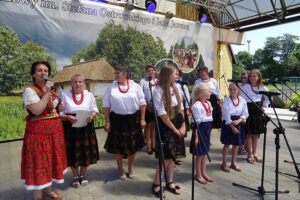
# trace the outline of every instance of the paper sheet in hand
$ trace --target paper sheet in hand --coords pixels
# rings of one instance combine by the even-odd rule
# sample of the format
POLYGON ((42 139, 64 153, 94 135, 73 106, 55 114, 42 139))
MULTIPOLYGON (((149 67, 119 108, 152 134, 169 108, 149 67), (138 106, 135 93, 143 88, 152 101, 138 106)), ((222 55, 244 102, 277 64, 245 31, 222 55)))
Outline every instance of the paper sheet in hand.
POLYGON ((76 116, 77 122, 73 124, 72 123, 72 127, 82 127, 86 126, 88 122, 86 121, 91 115, 93 111, 78 110, 76 116))

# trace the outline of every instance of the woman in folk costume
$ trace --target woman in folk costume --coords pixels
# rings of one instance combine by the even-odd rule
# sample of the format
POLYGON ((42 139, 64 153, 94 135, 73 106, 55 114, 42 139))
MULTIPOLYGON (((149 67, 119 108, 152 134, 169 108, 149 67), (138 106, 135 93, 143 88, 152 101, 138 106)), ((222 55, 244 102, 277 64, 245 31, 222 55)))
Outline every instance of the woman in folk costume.
POLYGON ((52 182, 60 183, 64 183, 64 173, 67 169, 67 161, 66 157, 64 136, 62 122, 57 112, 64 110, 63 106, 59 106, 59 99, 55 93, 51 91, 52 82, 46 80, 51 73, 51 67, 49 63, 44 61, 38 61, 33 63, 31 69, 31 76, 32 74, 34 84, 27 87, 23 93, 23 98, 25 107, 29 114, 26 119, 26 126, 22 150, 21 173, 21 179, 27 190, 33 190, 33 200, 40 200, 43 198, 58 199, 62 199, 64 196, 52 189, 52 182))
POLYGON ((246 101, 239 95, 239 89, 235 83, 230 83, 229 88, 230 97, 225 97, 222 108, 223 122, 221 132, 221 141, 224 145, 223 150, 223 160, 221 168, 224 172, 229 172, 230 170, 227 165, 227 157, 229 146, 232 145, 232 159, 230 167, 237 171, 241 171, 240 167, 236 164, 236 159, 238 147, 245 144, 245 138, 244 127, 243 123, 245 123, 248 116, 248 112, 247 105, 246 101))
POLYGON ((82 74, 76 73, 71 78, 71 83, 72 89, 65 92, 62 98, 65 109, 62 115, 63 121, 63 126, 65 135, 66 149, 68 165, 72 169, 73 177, 72 186, 77 189, 79 185, 86 186, 88 185, 88 181, 86 173, 88 166, 92 164, 96 164, 99 159, 99 155, 98 144, 93 120, 99 112, 98 107, 97 109, 96 101, 92 93, 88 92, 87 90, 83 90, 84 82, 84 78, 82 74), (81 127, 72 127, 72 123, 73 124, 77 122, 76 116, 77 112, 82 110, 91 112, 86 121, 86 125, 81 127))
POLYGON ((129 70, 127 65, 117 65, 115 68, 115 80, 107 89, 104 95, 103 102, 104 113, 106 122, 104 129, 108 134, 104 147, 106 151, 115 155, 118 169, 118 175, 120 179, 125 180, 126 176, 123 166, 123 158, 129 160, 128 169, 129 178, 133 179, 135 178, 134 161, 136 153, 145 146, 144 135, 143 137, 142 129, 146 126, 145 117, 146 102, 141 86, 129 78, 129 70))

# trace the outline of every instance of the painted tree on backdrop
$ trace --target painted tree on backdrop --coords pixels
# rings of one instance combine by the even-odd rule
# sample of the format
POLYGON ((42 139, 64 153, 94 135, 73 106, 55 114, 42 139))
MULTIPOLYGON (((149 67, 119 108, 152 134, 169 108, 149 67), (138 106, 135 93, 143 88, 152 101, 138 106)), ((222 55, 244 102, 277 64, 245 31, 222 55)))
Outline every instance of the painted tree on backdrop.
POLYGON ((52 75, 56 74, 56 59, 54 55, 48 55, 44 46, 40 46, 32 41, 28 41, 24 44, 21 43, 17 34, 7 26, 0 26, 0 95, 5 95, 10 94, 13 89, 21 87, 27 85, 32 82, 32 79, 30 73, 31 64, 37 60, 45 60, 51 63, 52 69, 52 75))
POLYGON ((72 62, 75 63, 79 62, 81 58, 82 59, 88 60, 96 58, 103 57, 113 66, 121 63, 128 64, 129 68, 131 72, 131 78, 137 81, 145 74, 144 66, 150 63, 154 64, 161 59, 170 56, 167 54, 163 41, 159 37, 155 38, 149 34, 137 31, 136 29, 129 26, 125 29, 122 25, 116 25, 113 21, 107 24, 103 29, 99 31, 98 37, 95 43, 90 43, 87 49, 83 49, 72 56, 72 62))

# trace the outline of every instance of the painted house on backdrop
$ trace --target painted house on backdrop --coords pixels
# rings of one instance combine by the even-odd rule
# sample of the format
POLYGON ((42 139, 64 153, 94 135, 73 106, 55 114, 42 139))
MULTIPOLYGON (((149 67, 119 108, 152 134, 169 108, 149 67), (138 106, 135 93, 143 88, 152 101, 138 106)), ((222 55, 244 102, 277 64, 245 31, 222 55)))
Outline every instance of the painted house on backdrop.
POLYGON ((71 84, 70 80, 72 75, 76 73, 80 73, 84 75, 85 79, 85 85, 86 89, 90 92, 96 97, 101 97, 104 95, 106 88, 115 80, 114 74, 114 70, 112 66, 103 58, 96 59, 82 62, 81 62, 66 66, 64 66, 62 70, 57 73, 53 79, 58 91, 60 90, 61 86, 64 86, 64 90, 71 90, 71 84))

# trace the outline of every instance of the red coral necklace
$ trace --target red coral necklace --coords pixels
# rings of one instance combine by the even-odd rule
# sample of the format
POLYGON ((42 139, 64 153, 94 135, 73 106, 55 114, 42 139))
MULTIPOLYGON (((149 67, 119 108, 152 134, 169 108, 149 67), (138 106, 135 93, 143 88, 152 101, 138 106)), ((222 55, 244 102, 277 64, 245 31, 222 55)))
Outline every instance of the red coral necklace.
POLYGON ((238 106, 240 101, 238 96, 237 95, 238 102, 239 103, 235 104, 231 95, 230 94, 230 98, 234 106, 238 106))
POLYGON ((207 101, 203 102, 203 101, 199 99, 198 101, 200 101, 200 102, 203 106, 206 112, 206 115, 209 116, 211 115, 211 109, 210 105, 207 101), (205 102, 207 104, 207 108, 205 104, 205 102))
POLYGON ((126 90, 122 90, 119 83, 118 84, 118 88, 121 93, 127 93, 129 90, 129 81, 127 78, 127 89, 126 90))
POLYGON ((72 90, 72 96, 73 100, 76 105, 80 105, 83 101, 84 97, 84 94, 82 90, 81 92, 81 97, 79 101, 77 101, 74 90, 72 90))

